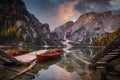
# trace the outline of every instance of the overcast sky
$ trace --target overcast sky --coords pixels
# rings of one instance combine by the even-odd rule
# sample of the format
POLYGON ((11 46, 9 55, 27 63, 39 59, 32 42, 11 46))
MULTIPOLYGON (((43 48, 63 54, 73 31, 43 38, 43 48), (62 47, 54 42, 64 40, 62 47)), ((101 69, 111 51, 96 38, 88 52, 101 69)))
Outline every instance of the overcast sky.
POLYGON ((54 28, 59 26, 71 20, 74 21, 81 15, 84 13, 93 11, 98 12, 106 11, 110 10, 116 13, 120 13, 120 0, 23 0, 25 3, 28 11, 36 16, 37 20, 38 18, 40 22, 44 23, 48 23, 50 25, 50 29, 53 30, 54 28))

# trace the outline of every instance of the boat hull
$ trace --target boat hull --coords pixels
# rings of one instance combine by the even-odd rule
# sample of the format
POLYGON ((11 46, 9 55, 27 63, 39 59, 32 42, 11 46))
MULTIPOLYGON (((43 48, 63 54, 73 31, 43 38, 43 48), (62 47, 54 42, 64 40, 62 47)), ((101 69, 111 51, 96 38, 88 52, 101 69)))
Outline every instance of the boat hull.
POLYGON ((61 58, 61 54, 62 55, 64 51, 60 51, 54 50, 56 51, 50 50, 52 51, 49 51, 41 55, 36 54, 37 61, 40 62, 47 61, 59 58, 60 56, 61 58))
POLYGON ((15 56, 16 56, 28 53, 31 51, 28 50, 6 50, 8 51, 4 51, 10 55, 15 56))

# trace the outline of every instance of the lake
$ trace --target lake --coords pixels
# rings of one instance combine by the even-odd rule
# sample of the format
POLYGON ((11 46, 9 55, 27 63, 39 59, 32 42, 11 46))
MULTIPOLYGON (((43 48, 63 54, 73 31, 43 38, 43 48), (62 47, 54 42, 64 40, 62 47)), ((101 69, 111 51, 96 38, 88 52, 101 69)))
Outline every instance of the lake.
MULTIPOLYGON (((100 77, 100 76, 99 72, 89 70, 88 66, 84 64, 84 63, 79 60, 79 58, 84 60, 86 61, 90 61, 95 55, 95 54, 99 52, 103 47, 72 47, 68 49, 69 48, 61 48, 61 47, 58 49, 62 49, 66 52, 62 55, 61 54, 61 58, 45 62, 41 62, 41 63, 38 62, 36 66, 31 70, 29 71, 36 74, 35 78, 32 78, 32 80, 101 80, 100 77), (76 57, 77 55, 77 59, 76 57)), ((34 47, 20 48, 22 47, 15 48, 17 47, 13 48, 14 47, 8 49, 16 49, 23 50, 21 49, 35 51, 40 50, 44 50, 55 49, 55 47, 50 47, 46 48, 42 47, 34 47)), ((115 80, 117 80, 116 78, 115 80)))

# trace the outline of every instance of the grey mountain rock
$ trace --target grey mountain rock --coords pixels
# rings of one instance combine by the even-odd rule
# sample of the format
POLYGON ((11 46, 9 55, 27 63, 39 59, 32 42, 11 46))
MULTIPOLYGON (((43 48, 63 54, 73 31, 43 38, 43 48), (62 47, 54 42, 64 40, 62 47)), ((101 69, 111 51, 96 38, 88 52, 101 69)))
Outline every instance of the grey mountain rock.
POLYGON ((60 43, 60 41, 57 41, 52 38, 52 34, 50 32, 49 25, 47 23, 43 24, 40 22, 39 21, 34 15, 28 12, 24 3, 22 0, 1 0, 0 3, 0 17, 1 15, 0 22, 0 44, 3 44, 5 42, 12 43, 10 42, 14 43, 14 42, 19 44, 19 42, 21 46, 21 43, 25 45, 37 45, 42 46, 48 44, 46 45, 54 46, 58 46, 60 43))
MULTIPOLYGON (((111 14, 113 13, 110 11, 106 11, 108 12, 103 12, 99 13, 95 12, 91 12, 81 15, 75 23, 71 26, 66 26, 68 27, 66 31, 66 28, 62 29, 64 28, 61 26, 55 29, 55 31, 58 35, 61 40, 61 36, 62 37, 64 36, 59 34, 63 34, 66 35, 66 38, 73 41, 77 42, 81 42, 85 44, 91 44, 92 40, 96 39, 97 38, 105 35, 109 33, 111 33, 117 29, 120 28, 120 15, 111 14)), ((64 26, 66 25, 65 23, 64 26)))

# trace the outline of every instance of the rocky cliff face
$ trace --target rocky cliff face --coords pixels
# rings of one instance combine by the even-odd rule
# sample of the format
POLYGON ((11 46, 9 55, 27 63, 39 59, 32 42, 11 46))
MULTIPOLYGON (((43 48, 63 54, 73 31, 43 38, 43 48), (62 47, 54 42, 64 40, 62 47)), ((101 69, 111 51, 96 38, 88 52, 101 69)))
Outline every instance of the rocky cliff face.
POLYGON ((65 40, 63 39, 69 37, 70 33, 69 35, 70 31, 71 33, 72 27, 74 23, 73 21, 70 21, 66 23, 65 24, 60 26, 56 28, 55 28, 54 32, 59 36, 57 37, 61 40, 65 40), (66 33, 67 33, 67 34, 66 35, 66 33))
MULTIPOLYGON (((84 14, 78 18, 78 19, 74 24, 73 26, 70 26, 70 30, 63 33, 69 34, 69 36, 67 36, 67 39, 74 41, 81 42, 87 44, 91 44, 92 40, 105 35, 106 34, 110 33, 114 31, 120 27, 120 15, 113 15, 111 11, 107 11, 109 12, 95 13, 97 12, 91 12, 84 14)), ((61 30, 62 30, 62 26, 61 28, 58 29, 61 30)), ((56 34, 58 32, 57 30, 56 34)))
POLYGON ((50 45, 51 46, 57 46, 59 43, 59 41, 57 41, 51 38, 51 36, 52 36, 50 32, 49 25, 47 24, 43 24, 38 21, 35 16, 28 12, 25 5, 22 0, 1 0, 0 3, 0 44, 3 44, 7 42, 9 43, 13 42, 11 43, 20 43, 20 45, 37 45, 42 46, 46 44, 50 45))
POLYGON ((62 45, 61 40, 65 40, 67 39, 78 42, 83 42, 81 43, 87 44, 92 42, 92 40, 105 35, 106 34, 111 33, 120 27, 120 15, 113 15, 112 12, 108 11, 108 12, 97 13, 95 12, 91 12, 84 14, 78 18, 79 19, 75 22, 70 21, 62 25, 57 28, 51 33, 49 27, 49 26, 47 23, 43 24, 38 21, 35 16, 28 12, 25 5, 22 0, 1 0, 0 3, 0 44, 6 44, 15 43, 15 45, 21 45, 19 46, 30 45, 34 45, 45 46, 43 45, 55 46, 62 45))

